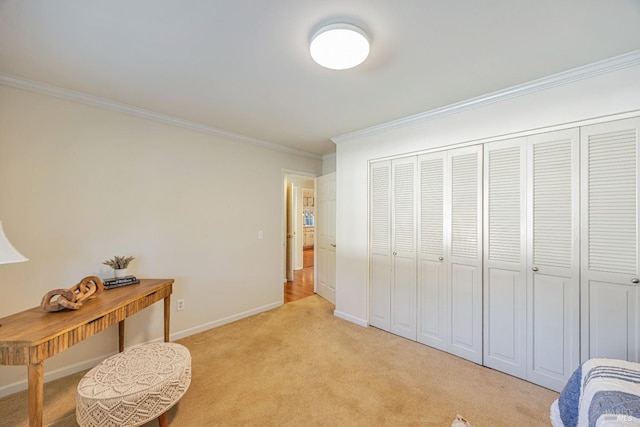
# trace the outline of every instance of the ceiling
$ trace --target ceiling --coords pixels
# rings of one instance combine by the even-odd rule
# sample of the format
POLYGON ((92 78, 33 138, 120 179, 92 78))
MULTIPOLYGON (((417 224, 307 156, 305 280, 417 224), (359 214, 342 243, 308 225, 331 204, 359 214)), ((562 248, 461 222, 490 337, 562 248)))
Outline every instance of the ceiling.
POLYGON ((420 113, 632 51, 640 49, 640 0, 448 0, 101 0, 0 0, 0 73, 98 97, 270 143, 321 155, 336 151, 331 138, 420 113), (334 71, 322 68, 311 60, 307 46, 312 35, 321 25, 338 21, 350 22, 366 30, 371 41, 371 54, 362 66, 346 71, 334 71))

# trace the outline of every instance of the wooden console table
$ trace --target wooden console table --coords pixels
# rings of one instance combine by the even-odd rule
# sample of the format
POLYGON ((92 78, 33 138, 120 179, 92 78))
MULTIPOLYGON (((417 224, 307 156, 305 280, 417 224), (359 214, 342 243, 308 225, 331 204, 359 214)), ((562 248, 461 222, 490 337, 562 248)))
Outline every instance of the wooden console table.
POLYGON ((170 296, 172 292, 173 279, 141 279, 139 284, 106 290, 97 298, 86 301, 80 309, 58 312, 47 312, 37 307, 0 319, 0 365, 28 365, 29 427, 41 427, 43 422, 43 361, 65 350, 83 340, 117 323, 119 324, 119 352, 124 350, 124 319, 164 298, 164 341, 169 343, 170 313, 170 296))

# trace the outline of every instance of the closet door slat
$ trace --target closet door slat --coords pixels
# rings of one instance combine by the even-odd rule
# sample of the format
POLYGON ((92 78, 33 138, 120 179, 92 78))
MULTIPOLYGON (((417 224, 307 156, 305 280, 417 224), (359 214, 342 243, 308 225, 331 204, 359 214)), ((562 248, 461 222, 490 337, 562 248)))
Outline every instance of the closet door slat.
POLYGON ((369 246, 369 261, 370 295, 369 303, 370 309, 369 324, 390 332, 391 269, 391 161, 381 161, 370 164, 369 246))

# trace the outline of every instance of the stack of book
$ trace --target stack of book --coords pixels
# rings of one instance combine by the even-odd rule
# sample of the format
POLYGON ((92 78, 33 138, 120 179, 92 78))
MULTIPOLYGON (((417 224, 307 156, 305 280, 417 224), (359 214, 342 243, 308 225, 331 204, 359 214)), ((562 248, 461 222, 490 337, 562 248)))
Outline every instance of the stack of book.
POLYGON ((139 279, 132 275, 128 275, 120 278, 112 278, 103 280, 104 289, 111 289, 124 286, 136 284, 140 283, 139 279))

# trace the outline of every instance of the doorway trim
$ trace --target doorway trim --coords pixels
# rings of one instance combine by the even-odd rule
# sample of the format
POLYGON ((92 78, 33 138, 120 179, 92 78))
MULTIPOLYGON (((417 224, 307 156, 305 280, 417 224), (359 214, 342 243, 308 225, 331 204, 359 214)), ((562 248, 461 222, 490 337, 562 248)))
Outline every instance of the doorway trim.
MULTIPOLYGON (((286 280, 286 236, 285 238, 286 230, 286 208, 287 186, 287 176, 292 175, 309 178, 314 180, 314 194, 316 191, 316 179, 319 175, 316 173, 312 173, 288 169, 282 169, 281 176, 281 222, 280 226, 281 230, 280 236, 281 242, 280 261, 280 270, 281 278, 280 283, 283 284, 286 280)), ((284 286, 282 289, 282 299, 284 302, 284 286)))

